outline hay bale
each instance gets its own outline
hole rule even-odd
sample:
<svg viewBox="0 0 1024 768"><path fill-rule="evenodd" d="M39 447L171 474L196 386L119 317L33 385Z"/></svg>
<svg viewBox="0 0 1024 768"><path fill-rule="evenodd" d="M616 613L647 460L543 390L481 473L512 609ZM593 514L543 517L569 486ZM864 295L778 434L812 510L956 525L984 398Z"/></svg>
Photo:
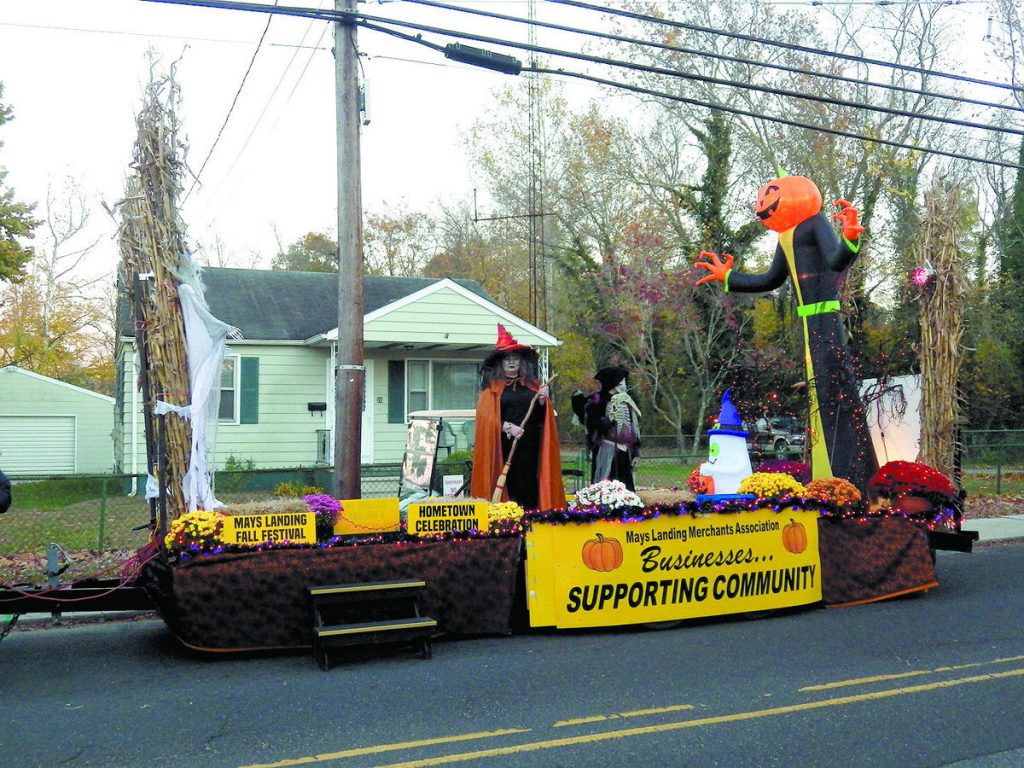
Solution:
<svg viewBox="0 0 1024 768"><path fill-rule="evenodd" d="M279 514L311 511L309 506L300 499L296 498L269 498L267 499L228 505L219 510L222 514L235 516L240 515L269 514Z"/></svg>
<svg viewBox="0 0 1024 768"><path fill-rule="evenodd" d="M644 507L649 507L659 505L666 506L677 505L687 502L695 501L693 493L686 489L646 488L639 488L636 492L643 503Z"/></svg>

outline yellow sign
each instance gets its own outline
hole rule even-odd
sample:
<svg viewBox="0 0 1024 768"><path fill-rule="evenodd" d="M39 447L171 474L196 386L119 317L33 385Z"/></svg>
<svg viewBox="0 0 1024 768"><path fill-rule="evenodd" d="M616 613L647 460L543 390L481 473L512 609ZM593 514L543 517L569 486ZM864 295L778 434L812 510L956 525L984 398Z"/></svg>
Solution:
<svg viewBox="0 0 1024 768"><path fill-rule="evenodd" d="M315 516L313 512L291 512L231 515L226 517L222 536L226 543L255 546L266 542L287 540L296 543L316 543Z"/></svg>
<svg viewBox="0 0 1024 768"><path fill-rule="evenodd" d="M408 508L407 533L414 535L426 535L477 529L485 531L488 529L488 502L448 502L441 503L428 503L410 504Z"/></svg>
<svg viewBox="0 0 1024 768"><path fill-rule="evenodd" d="M602 521L585 524L535 524L526 532L527 578L531 626L594 627L684 619L812 604L821 600L821 572L818 548L817 512L787 509L779 513L764 509L733 514L713 514L699 517L666 515L638 522Z"/></svg>
<svg viewBox="0 0 1024 768"><path fill-rule="evenodd" d="M370 535L383 532L398 531L400 527L399 498L394 497L380 498L348 499L341 500L342 510L334 527L334 535Z"/></svg>

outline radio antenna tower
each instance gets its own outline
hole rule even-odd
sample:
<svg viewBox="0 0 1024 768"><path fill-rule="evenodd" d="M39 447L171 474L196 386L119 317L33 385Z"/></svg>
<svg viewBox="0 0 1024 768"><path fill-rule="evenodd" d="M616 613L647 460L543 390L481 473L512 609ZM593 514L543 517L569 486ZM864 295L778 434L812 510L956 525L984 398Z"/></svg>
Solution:
<svg viewBox="0 0 1024 768"><path fill-rule="evenodd" d="M539 328L548 329L547 309L548 279L547 261L544 250L544 155L545 139L543 127L543 96L540 75L531 71L527 76L529 115L529 138L530 160L527 203L529 214L528 220L530 229L528 246L530 283L530 322ZM528 17L530 22L536 21L536 0L528 0ZM531 22L528 26L528 41L531 46L536 46L535 25ZM538 66L535 52L531 52L530 64L533 68Z"/></svg>

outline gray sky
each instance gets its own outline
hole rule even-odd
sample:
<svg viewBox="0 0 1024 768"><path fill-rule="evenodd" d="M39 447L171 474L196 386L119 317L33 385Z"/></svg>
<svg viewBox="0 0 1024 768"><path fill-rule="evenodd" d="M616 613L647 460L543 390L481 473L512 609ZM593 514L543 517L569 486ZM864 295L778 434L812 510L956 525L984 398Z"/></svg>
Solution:
<svg viewBox="0 0 1024 768"><path fill-rule="evenodd" d="M135 135L134 120L148 76L146 50L156 50L165 66L180 57L177 73L183 96L183 118L192 170L199 171L218 133L267 22L267 15L124 0L0 0L0 79L16 119L0 130L0 160L19 199L38 203L41 216L48 184L58 189L71 174L94 201L94 230L103 237L88 266L93 275L111 271L117 262L114 223L98 204L119 200ZM275 16L227 127L182 213L192 241L210 250L219 237L228 254L239 259L257 251L267 266L276 249L274 225L286 245L311 230L335 231L336 201L334 73L330 24ZM363 29L358 33L371 122L362 132L362 172L364 209L377 212L404 201L412 209L425 209L436 199L470 198L475 184L462 153L462 133L493 107L491 92L513 81L507 76L450 62L431 50ZM397 2L359 4L365 12L526 41L526 28ZM600 16L538 2L538 19L608 30ZM526 1L470 0L458 4L525 17ZM540 29L538 44L579 49L581 39ZM965 55L977 54L983 47L978 30L965 37ZM333 7L333 0L287 0L284 4ZM964 12L981 25L984 5L974 4ZM598 96L596 87L572 86L581 99ZM631 98L624 93L605 102L628 110ZM425 34L442 45L455 39ZM585 63L575 62L572 69L587 70Z"/></svg>
<svg viewBox="0 0 1024 768"><path fill-rule="evenodd" d="M0 0L0 79L16 118L0 131L0 163L9 170L8 182L21 200L44 202L48 183L59 189L68 173L97 201L119 199L135 135L134 120L148 76L146 50L152 46L166 65L177 58L190 167L198 172L234 98L268 18L263 14L147 3L136 0ZM274 253L274 224L286 245L310 230L334 230L336 221L335 118L332 31L328 23L276 16L230 120L183 213L192 239L209 248L219 236L230 253L262 252L266 264ZM507 76L451 63L426 48L367 31L359 31L363 71L368 85L370 124L362 132L364 209L378 211L404 200L411 208L425 208L436 198L471 195L473 184L461 150L461 134L487 107L490 92L510 80ZM361 5L369 13L431 20L431 12L398 3ZM105 236L92 259L91 269L104 272L116 264L116 244ZM97 204L93 219L106 235L113 233L114 223ZM525 3L486 3L488 9L524 15ZM461 29L479 22L457 20ZM333 0L319 0L322 7L333 7ZM316 6L315 0L292 4Z"/></svg>

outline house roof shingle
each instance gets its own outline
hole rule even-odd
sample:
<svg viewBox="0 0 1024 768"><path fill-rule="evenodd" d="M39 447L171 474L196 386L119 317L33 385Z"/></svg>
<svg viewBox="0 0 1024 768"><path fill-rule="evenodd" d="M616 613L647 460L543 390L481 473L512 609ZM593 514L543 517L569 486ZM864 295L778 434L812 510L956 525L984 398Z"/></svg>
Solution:
<svg viewBox="0 0 1024 768"><path fill-rule="evenodd" d="M218 319L239 329L244 339L275 340L304 340L333 329L337 326L337 274L280 270L255 270L231 268L205 268L201 275L210 312ZM364 315L432 285L439 278L363 276ZM456 278L455 283L493 303L493 299L477 281ZM129 322L121 334L131 335L133 331ZM127 318L127 311L120 316Z"/></svg>

